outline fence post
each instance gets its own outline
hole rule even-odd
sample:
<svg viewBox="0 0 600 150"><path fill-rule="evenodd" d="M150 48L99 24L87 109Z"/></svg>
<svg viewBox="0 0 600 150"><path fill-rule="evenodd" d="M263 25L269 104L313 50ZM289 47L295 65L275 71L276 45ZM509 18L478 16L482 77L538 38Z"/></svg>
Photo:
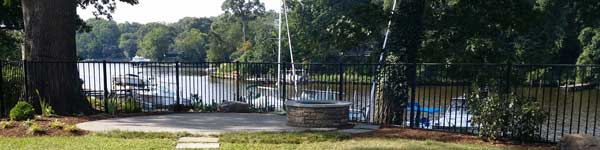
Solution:
<svg viewBox="0 0 600 150"><path fill-rule="evenodd" d="M7 100L5 98L5 94L3 90L2 91L3 87L2 87L4 84L4 72L3 74L4 61L1 61L0 64L0 111L0 116L6 115L6 109L7 109L5 105Z"/></svg>
<svg viewBox="0 0 600 150"><path fill-rule="evenodd" d="M281 83L280 81L281 85L278 85L282 87L282 97L284 102L287 101L287 96L286 98L287 94L286 93L287 89L286 91L287 79L286 81L287 72L286 74L287 70L285 64L284 62L282 65L282 70L283 76L282 74L283 80Z"/></svg>
<svg viewBox="0 0 600 150"><path fill-rule="evenodd" d="M104 60L102 61L103 69L103 87L104 85L103 92L104 104L104 108L103 108L105 112L106 113L108 114L109 113L108 106L108 94L109 94L108 90L107 77L107 73L106 60Z"/></svg>
<svg viewBox="0 0 600 150"><path fill-rule="evenodd" d="M240 63L239 61L235 61L236 74L235 79L236 88L235 101L240 101L240 86L239 82L241 74L240 69Z"/></svg>
<svg viewBox="0 0 600 150"><path fill-rule="evenodd" d="M181 111L180 106L181 108L180 99L180 93L179 89L180 91L179 82L179 71L180 67L179 65L179 61L177 61L175 65L175 69L176 83L176 102L175 111Z"/></svg>
<svg viewBox="0 0 600 150"><path fill-rule="evenodd" d="M24 98L28 100L29 100L29 92L28 87L29 89L28 84L29 86L28 81L28 68L27 64L28 64L27 60L23 60L23 67L24 79L25 83L23 87L24 87Z"/></svg>
<svg viewBox="0 0 600 150"><path fill-rule="evenodd" d="M343 100L344 84L344 64L345 63L341 62L339 64L339 74L338 91L338 96L337 100Z"/></svg>
<svg viewBox="0 0 600 150"><path fill-rule="evenodd" d="M416 79L417 73L417 64L415 63L411 63L409 66L409 70L410 74L408 77L411 83L410 84L410 104L406 105L409 106L411 109L410 116L411 128L418 127L420 119L419 118L420 112L419 114L420 109L418 105L417 106L417 111L415 115L415 109L416 97L417 83Z"/></svg>

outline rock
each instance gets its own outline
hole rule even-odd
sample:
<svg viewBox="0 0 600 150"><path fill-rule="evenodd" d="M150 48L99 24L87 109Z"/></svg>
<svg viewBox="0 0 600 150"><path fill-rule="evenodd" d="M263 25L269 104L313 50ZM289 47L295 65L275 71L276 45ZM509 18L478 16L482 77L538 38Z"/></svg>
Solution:
<svg viewBox="0 0 600 150"><path fill-rule="evenodd" d="M570 134L562 137L560 143L561 150L600 150L600 138L591 136L590 135L574 134Z"/></svg>
<svg viewBox="0 0 600 150"><path fill-rule="evenodd" d="M224 102L218 106L218 112L222 112L237 113L245 113L250 112L250 108L249 110L250 105L246 103L233 101L226 101L228 102Z"/></svg>

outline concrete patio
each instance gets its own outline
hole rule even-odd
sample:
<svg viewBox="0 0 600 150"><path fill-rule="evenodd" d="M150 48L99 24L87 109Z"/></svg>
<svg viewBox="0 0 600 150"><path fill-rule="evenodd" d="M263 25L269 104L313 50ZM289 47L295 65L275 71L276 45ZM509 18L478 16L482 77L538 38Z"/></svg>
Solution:
<svg viewBox="0 0 600 150"><path fill-rule="evenodd" d="M226 132L251 132L268 131L272 132L295 131L304 131L309 129L292 127L286 125L286 116L282 116L273 114L241 113L183 113L179 114L171 114L133 117L106 119L81 123L76 125L81 129L96 132L109 131L113 130L130 131L157 132L188 132L188 133L205 135L214 134L218 134Z"/></svg>

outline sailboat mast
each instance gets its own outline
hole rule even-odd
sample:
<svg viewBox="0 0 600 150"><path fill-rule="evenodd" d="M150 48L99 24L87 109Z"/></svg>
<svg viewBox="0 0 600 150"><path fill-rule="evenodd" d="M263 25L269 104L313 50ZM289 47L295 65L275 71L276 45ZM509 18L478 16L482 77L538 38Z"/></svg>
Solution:
<svg viewBox="0 0 600 150"><path fill-rule="evenodd" d="M281 92L281 76L281 56L282 42L281 37L282 39L282 18L283 0L279 2L281 2L279 14L278 25L279 23L278 30L278 57L277 74L277 81L276 85L279 91ZM279 95L282 95L280 92Z"/></svg>

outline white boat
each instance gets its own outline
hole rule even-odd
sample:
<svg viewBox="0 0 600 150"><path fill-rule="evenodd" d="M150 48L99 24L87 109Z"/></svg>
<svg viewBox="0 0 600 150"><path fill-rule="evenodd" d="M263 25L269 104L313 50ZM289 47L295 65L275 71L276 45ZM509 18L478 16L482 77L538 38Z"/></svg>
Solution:
<svg viewBox="0 0 600 150"><path fill-rule="evenodd" d="M147 104L155 106L171 106L177 104L176 94L175 90L171 88L164 85L156 85L158 86L154 86L147 90L136 90L133 92L133 96L140 101L142 101L146 103ZM187 104L187 102L179 102L182 104Z"/></svg>
<svg viewBox="0 0 600 150"><path fill-rule="evenodd" d="M277 95L278 92L276 88L267 87L255 85L251 85L246 88L247 94L245 97L246 102L252 106L252 107L260 109L265 109L268 111L281 111L283 110L282 105L284 101L284 99Z"/></svg>
<svg viewBox="0 0 600 150"><path fill-rule="evenodd" d="M118 93L123 92L130 92L134 90L141 90L148 89L148 84L149 84L148 80L142 78L138 75L134 74L123 74L125 75L121 75L115 76L111 78L112 84L112 90Z"/></svg>
<svg viewBox="0 0 600 150"><path fill-rule="evenodd" d="M292 70L288 70L286 74L284 74L285 78L285 82L289 84L298 83L302 83L308 81L308 76L304 70L295 70L295 74Z"/></svg>
<svg viewBox="0 0 600 150"><path fill-rule="evenodd" d="M300 94L301 95L292 99L293 100L299 100L318 101L336 101L338 100L339 92L337 92L329 90L302 90L302 93Z"/></svg>
<svg viewBox="0 0 600 150"><path fill-rule="evenodd" d="M145 105L158 106L171 106L177 103L176 92L173 88L175 86L169 86L169 83L155 83L154 78L150 77L145 79L139 75L131 74L126 74L112 77L112 92L113 94L129 96L133 97L136 101ZM180 104L191 104L189 99L180 98Z"/></svg>
<svg viewBox="0 0 600 150"><path fill-rule="evenodd" d="M443 116L436 120L432 121L432 128L437 129L456 129L461 130L465 129L469 130L479 127L476 125L472 124L472 120L473 116L472 114L468 112L467 101L466 97L460 96L462 97L456 97L451 99L450 105L448 107L445 111Z"/></svg>

